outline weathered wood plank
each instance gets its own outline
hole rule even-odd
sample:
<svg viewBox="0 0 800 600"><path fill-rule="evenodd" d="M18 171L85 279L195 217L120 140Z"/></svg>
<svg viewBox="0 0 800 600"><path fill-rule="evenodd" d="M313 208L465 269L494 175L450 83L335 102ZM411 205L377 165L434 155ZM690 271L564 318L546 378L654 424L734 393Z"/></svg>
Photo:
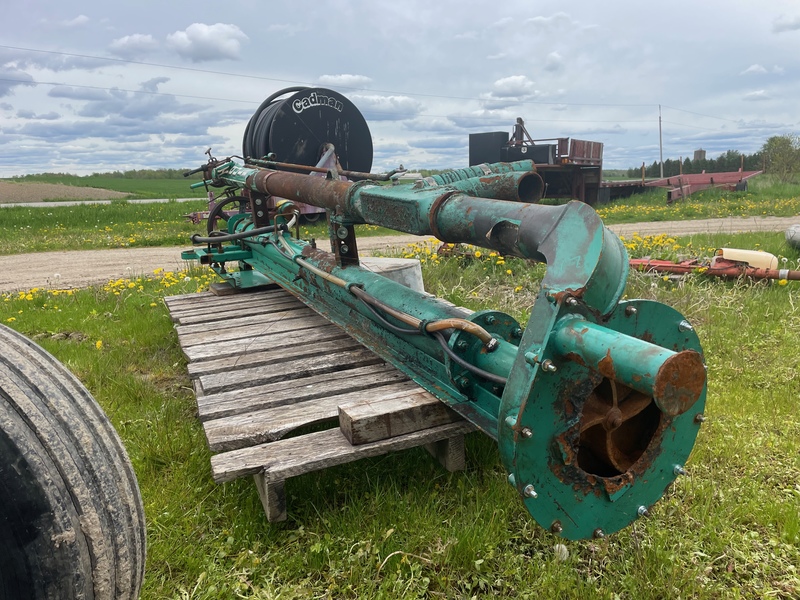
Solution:
<svg viewBox="0 0 800 600"><path fill-rule="evenodd" d="M258 326L244 328L243 330L229 330L223 329L218 331L211 324L205 332L183 335L178 332L178 337L182 347L187 348L198 345L214 344L224 340L263 336L295 329L304 329L312 327L327 326L330 322L311 312L300 317L287 317L279 321Z"/></svg>
<svg viewBox="0 0 800 600"><path fill-rule="evenodd" d="M264 313L270 313L282 310L306 310L313 313L307 306L290 296L286 296L266 301L262 300L240 306L228 307L211 307L198 311L193 311L182 316L176 326L183 327L206 323L222 324L230 320L250 315L254 316Z"/></svg>
<svg viewBox="0 0 800 600"><path fill-rule="evenodd" d="M408 379L405 375L390 365L378 364L348 370L311 376L292 381L290 385L277 386L270 384L197 397L199 419L203 421L268 408L283 406L345 392L376 388Z"/></svg>
<svg viewBox="0 0 800 600"><path fill-rule="evenodd" d="M220 298L216 296L209 291L183 294L165 297L165 301L168 306L182 307L181 306L198 304L206 302L212 304L219 302L232 302L240 300L246 296L277 294L285 291L282 289L268 290L248 288L249 289L243 289L241 294L239 294L239 298Z"/></svg>
<svg viewBox="0 0 800 600"><path fill-rule="evenodd" d="M360 400L355 397L339 407L339 422L341 430L351 444L356 445L405 434L431 427L459 421L463 418L427 391L410 396L385 399L377 397Z"/></svg>
<svg viewBox="0 0 800 600"><path fill-rule="evenodd" d="M237 312L222 320L214 321L201 321L193 320L192 323L176 325L175 329L179 336L186 336L198 333L205 333L212 329L217 333L234 328L240 333L244 330L261 326L288 318L299 318L317 315L303 304L292 303L282 305L269 311L261 310L250 313Z"/></svg>
<svg viewBox="0 0 800 600"><path fill-rule="evenodd" d="M328 335L333 338L322 342L319 337L311 342L305 335L301 344L295 339L291 345L282 344L265 351L253 352L248 348L243 348L246 353L217 359L206 360L189 364L188 368L189 376L193 378L206 374L215 373L248 367L263 366L284 362L301 357L314 357L321 354L351 349L359 347L359 343L339 329L338 335Z"/></svg>
<svg viewBox="0 0 800 600"><path fill-rule="evenodd" d="M219 306L231 307L239 305L244 305L256 301L263 301L270 298L278 298L292 295L281 288L272 290L255 290L245 291L233 297L219 297L207 291L199 293L165 297L164 301L171 312L181 313L191 310L199 310L205 308L213 308Z"/></svg>
<svg viewBox="0 0 800 600"><path fill-rule="evenodd" d="M305 402L275 408L265 409L204 422L204 427L209 447L212 452L226 451L278 440L291 431L300 427L335 419L338 414L339 404L350 401L364 401L371 398L377 401L429 395L413 381L405 381L377 388L346 392L338 395L332 395Z"/></svg>
<svg viewBox="0 0 800 600"><path fill-rule="evenodd" d="M195 302L211 295L209 291L203 292L193 292L171 296L167 296L163 299L169 308L172 304L177 305L188 301Z"/></svg>
<svg viewBox="0 0 800 600"><path fill-rule="evenodd" d="M219 300L216 304L206 303L192 306L188 305L184 308L170 311L174 321L184 325L187 320L193 320L206 319L210 321L225 318L230 315L241 314L250 310L254 307L258 309L267 309L271 306L292 303L302 304L295 298L286 293L281 293L271 297L265 297L257 295L246 295L251 300L247 302L237 299L237 302L228 302L224 299Z"/></svg>
<svg viewBox="0 0 800 600"><path fill-rule="evenodd" d="M267 482L262 473L255 473L253 477L260 499L266 515L269 522L276 522L285 521L287 517L285 494L285 481L275 481Z"/></svg>
<svg viewBox="0 0 800 600"><path fill-rule="evenodd" d="M181 348L189 361L193 362L239 355L245 352L256 352L283 346L297 344L300 339L306 344L306 340L331 339L341 336L343 330L332 324L321 326L303 327L299 325L294 329L283 332L272 331L269 335L244 335L240 338L220 341L212 344Z"/></svg>
<svg viewBox="0 0 800 600"><path fill-rule="evenodd" d="M454 472L464 470L466 465L465 452L465 442L463 434L427 444L425 445L425 449L449 472Z"/></svg>
<svg viewBox="0 0 800 600"><path fill-rule="evenodd" d="M468 422L462 421L420 431L401 436L357 446L352 446L337 428L218 454L211 457L212 477L219 483L233 480L239 477L262 472L267 482L285 480L292 477L368 457L381 455L393 451L410 448L468 433L474 430L475 426Z"/></svg>
<svg viewBox="0 0 800 600"><path fill-rule="evenodd" d="M319 374L374 364L382 363L384 360L365 348L359 347L355 349L315 356L312 361L308 357L304 357L283 363L274 369L265 369L258 367L240 369L233 371L201 375L197 380L200 384L204 394L208 394L270 383L277 383L301 378L313 374Z"/></svg>

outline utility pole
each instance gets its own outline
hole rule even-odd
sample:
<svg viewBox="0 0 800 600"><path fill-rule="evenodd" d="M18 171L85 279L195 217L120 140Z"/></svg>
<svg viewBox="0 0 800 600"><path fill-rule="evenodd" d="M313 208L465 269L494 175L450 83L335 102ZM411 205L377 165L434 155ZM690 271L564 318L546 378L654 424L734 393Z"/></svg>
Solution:
<svg viewBox="0 0 800 600"><path fill-rule="evenodd" d="M659 139L660 161L660 176L663 180L664 175L663 164L663 153L662 130L662 123L661 110L661 106L659 103Z"/></svg>

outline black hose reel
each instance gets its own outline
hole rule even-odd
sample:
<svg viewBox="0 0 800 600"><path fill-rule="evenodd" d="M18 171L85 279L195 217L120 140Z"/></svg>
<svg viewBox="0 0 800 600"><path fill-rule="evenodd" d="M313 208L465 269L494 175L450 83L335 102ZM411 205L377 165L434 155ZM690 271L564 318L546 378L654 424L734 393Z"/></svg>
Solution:
<svg viewBox="0 0 800 600"><path fill-rule="evenodd" d="M273 152L277 161L315 167L326 143L332 143L335 147L339 162L343 169L368 173L372 167L373 149L371 133L363 116L351 101L337 92L324 88L295 86L283 89L269 96L259 107L248 123L243 138L243 154L245 158L261 158Z"/></svg>

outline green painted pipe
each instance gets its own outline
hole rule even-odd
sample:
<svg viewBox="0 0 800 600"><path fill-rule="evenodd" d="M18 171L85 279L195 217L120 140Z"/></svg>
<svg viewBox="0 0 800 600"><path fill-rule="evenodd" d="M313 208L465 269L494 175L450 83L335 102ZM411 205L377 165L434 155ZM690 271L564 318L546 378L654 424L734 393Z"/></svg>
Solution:
<svg viewBox="0 0 800 600"><path fill-rule="evenodd" d="M606 377L652 397L658 407L667 415L674 416L684 413L700 398L705 382L705 368L700 354L693 350L674 351L607 328L582 318L565 318L556 325L554 342L556 350L559 354L591 369Z"/></svg>

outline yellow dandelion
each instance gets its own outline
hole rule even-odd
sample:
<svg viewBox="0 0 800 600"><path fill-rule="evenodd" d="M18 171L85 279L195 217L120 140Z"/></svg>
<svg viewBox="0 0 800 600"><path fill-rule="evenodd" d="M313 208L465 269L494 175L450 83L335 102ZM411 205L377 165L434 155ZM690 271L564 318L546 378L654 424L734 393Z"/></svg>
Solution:
<svg viewBox="0 0 800 600"><path fill-rule="evenodd" d="M783 286L787 285L788 281L787 279L781 279L778 281L778 285Z"/></svg>
<svg viewBox="0 0 800 600"><path fill-rule="evenodd" d="M98 340L95 342L95 346L97 350L101 350L103 346L103 342L102 340Z"/></svg>

